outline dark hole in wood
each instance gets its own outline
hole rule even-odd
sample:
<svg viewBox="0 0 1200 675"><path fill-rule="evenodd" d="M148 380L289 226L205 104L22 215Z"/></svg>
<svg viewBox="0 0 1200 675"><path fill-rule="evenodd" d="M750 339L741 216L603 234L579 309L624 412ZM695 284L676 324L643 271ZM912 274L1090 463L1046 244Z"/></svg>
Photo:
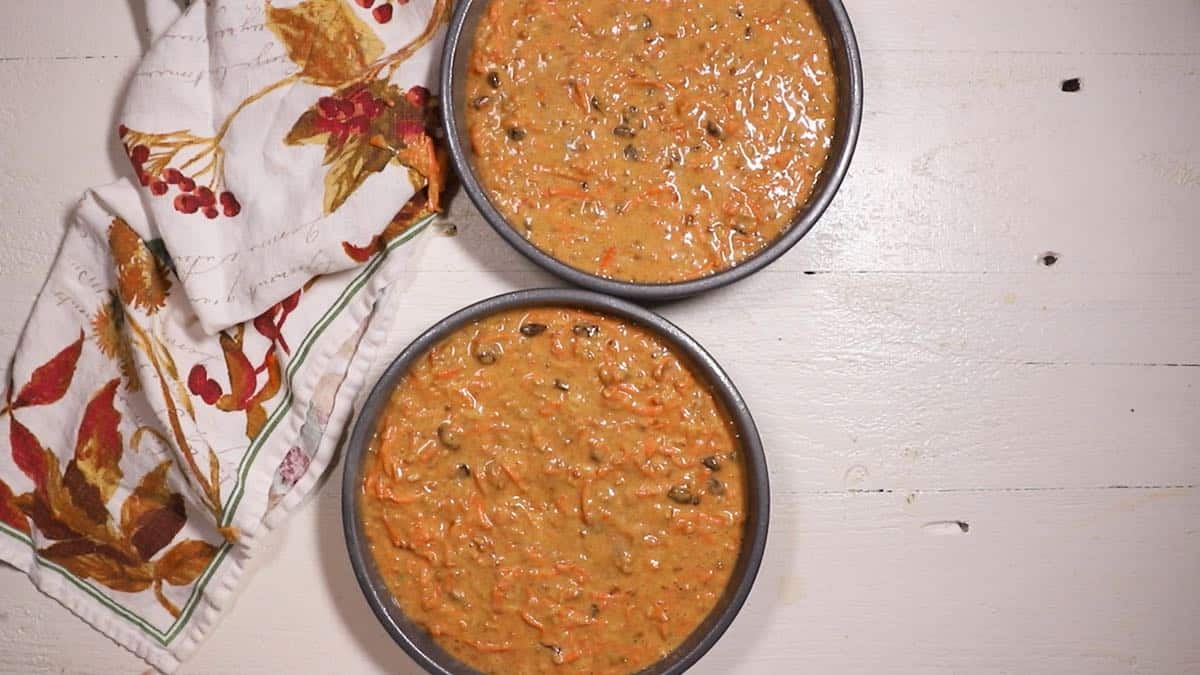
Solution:
<svg viewBox="0 0 1200 675"><path fill-rule="evenodd" d="M1058 254L1052 252L1044 253L1041 259L1041 263L1045 266L1049 267L1054 265L1058 262L1059 258Z"/></svg>
<svg viewBox="0 0 1200 675"><path fill-rule="evenodd" d="M1061 85L1061 89L1063 92L1072 93L1080 91L1081 87L1081 82L1079 78L1071 78L1062 81Z"/></svg>

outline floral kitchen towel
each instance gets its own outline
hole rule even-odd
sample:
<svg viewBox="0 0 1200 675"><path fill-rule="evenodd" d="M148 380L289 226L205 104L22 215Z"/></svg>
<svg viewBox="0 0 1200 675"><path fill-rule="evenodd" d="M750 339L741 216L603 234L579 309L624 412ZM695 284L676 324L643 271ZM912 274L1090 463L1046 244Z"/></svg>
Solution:
<svg viewBox="0 0 1200 675"><path fill-rule="evenodd" d="M0 411L0 477L0 558L26 573L38 588L159 669L170 672L188 657L232 602L240 573L265 534L310 492L329 463L390 317L372 317L375 300L399 276L425 223L438 211L445 168L435 141L436 100L428 91L450 0L209 0L193 3L156 41L135 74L118 130L134 170L133 179L91 190L80 204L15 354Z"/></svg>

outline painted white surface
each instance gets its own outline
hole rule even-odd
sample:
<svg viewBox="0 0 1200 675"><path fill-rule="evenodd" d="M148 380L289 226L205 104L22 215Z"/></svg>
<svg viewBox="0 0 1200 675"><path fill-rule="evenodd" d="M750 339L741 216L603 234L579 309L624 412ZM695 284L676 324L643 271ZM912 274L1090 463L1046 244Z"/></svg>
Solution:
<svg viewBox="0 0 1200 675"><path fill-rule="evenodd" d="M1200 122L1200 1L1186 0L1013 0L1004 3L952 0L847 0L864 53L867 107L858 155L836 204L809 238L772 268L735 287L661 309L722 360L752 407L768 450L774 491L771 539L757 587L730 632L693 672L1200 672ZM56 250L67 213L82 190L127 171L112 131L119 93L145 42L140 0L10 2L0 22L0 300L0 356L8 356ZM336 475L280 536L238 603L184 673L415 672L371 616L354 583L343 549ZM460 235L431 237L405 288L392 296L396 351L432 322L466 303L504 290L553 283L492 234L460 194L449 214ZM17 573L0 569L0 671L18 673L140 673L145 666L41 595ZM1061 93L1060 80L1082 77L1081 93ZM1061 254L1053 268L1037 262L1046 250Z"/></svg>

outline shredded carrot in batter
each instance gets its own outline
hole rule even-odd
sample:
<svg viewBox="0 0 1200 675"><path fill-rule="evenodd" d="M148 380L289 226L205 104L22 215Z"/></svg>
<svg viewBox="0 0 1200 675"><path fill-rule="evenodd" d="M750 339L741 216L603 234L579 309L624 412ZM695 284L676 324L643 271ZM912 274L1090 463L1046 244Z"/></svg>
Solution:
<svg viewBox="0 0 1200 675"><path fill-rule="evenodd" d="M707 388L667 344L639 327L603 315L563 308L539 308L498 314L463 328L420 358L394 391L364 465L362 518L375 560L401 608L453 654L485 673L621 673L638 671L671 651L709 614L736 564L744 527L745 495L737 442L727 418Z"/></svg>
<svg viewBox="0 0 1200 675"><path fill-rule="evenodd" d="M467 83L467 124L477 172L491 200L514 227L547 253L581 270L616 279L643 282L671 282L697 278L740 264L784 233L809 198L822 174L836 126L837 90L829 43L813 10L805 0L706 0L702 3L612 0L526 0L492 4L476 31ZM544 169L564 166L571 171L555 174ZM564 175L578 185L562 185Z"/></svg>

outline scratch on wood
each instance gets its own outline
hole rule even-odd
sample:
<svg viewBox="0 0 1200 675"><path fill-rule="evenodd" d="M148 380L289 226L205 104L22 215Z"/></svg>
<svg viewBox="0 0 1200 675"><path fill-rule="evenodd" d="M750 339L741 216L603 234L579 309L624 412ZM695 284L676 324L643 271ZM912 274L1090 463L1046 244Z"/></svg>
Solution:
<svg viewBox="0 0 1200 675"><path fill-rule="evenodd" d="M946 521L935 521L923 524L922 529L925 533L936 536L942 536L966 534L971 530L969 523L959 520L948 520Z"/></svg>
<svg viewBox="0 0 1200 675"><path fill-rule="evenodd" d="M1200 367L1200 363L1153 362L1103 362L1099 361L1087 362L1057 361L1024 361L1021 365L1044 366L1107 366L1130 367Z"/></svg>
<svg viewBox="0 0 1200 675"><path fill-rule="evenodd" d="M0 63L15 62L56 61L81 61L104 60L115 60L119 59L134 60L138 60L142 57L134 55L99 55L97 56L0 56Z"/></svg>
<svg viewBox="0 0 1200 675"><path fill-rule="evenodd" d="M897 53L920 54L978 54L1001 55L1042 56L1088 56L1117 57L1189 57L1200 56L1200 52L1142 51L1079 51L1057 50L1022 50L1018 49L1008 50L999 49L905 48L873 48L867 47L860 50L865 53Z"/></svg>
<svg viewBox="0 0 1200 675"><path fill-rule="evenodd" d="M992 493L1092 491L1105 490L1137 490L1141 491L1162 490L1192 490L1198 488L1197 484L1166 484L1126 485L1120 484L1085 486L1048 486L1002 487L954 488L850 488L839 490L798 491L797 494L822 495L867 494L892 494L898 492L910 493L910 498L922 494L969 494Z"/></svg>

